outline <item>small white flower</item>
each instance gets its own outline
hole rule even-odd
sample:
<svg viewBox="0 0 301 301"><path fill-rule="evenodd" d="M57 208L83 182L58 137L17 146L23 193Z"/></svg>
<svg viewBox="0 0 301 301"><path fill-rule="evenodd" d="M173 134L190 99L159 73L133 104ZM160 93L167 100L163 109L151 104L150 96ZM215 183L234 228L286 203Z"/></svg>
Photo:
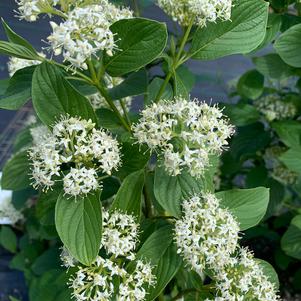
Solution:
<svg viewBox="0 0 301 301"><path fill-rule="evenodd" d="M110 3L106 0L101 0L99 5L90 5L82 7L75 7L68 15L66 20L58 25L54 22L50 22L53 32L48 38L55 55L59 55L62 53L65 60L71 63L71 65L77 68L87 69L86 60L91 58L93 56L97 56L99 51L105 51L108 55L112 55L113 51L116 47L113 34L110 29L110 25L121 19L132 17L132 13L127 9L120 9Z"/></svg>
<svg viewBox="0 0 301 301"><path fill-rule="evenodd" d="M30 128L30 133L32 137L33 143L33 145L38 145L42 141L44 137L50 134L50 132L46 125L40 125Z"/></svg>
<svg viewBox="0 0 301 301"><path fill-rule="evenodd" d="M103 224L102 241L102 245L105 249L108 254L112 254L116 257L120 256L131 257L131 258L138 242L139 229L139 225L135 221L134 216L116 211L112 212L104 211L103 214Z"/></svg>
<svg viewBox="0 0 301 301"><path fill-rule="evenodd" d="M206 26L207 22L215 22L219 19L224 20L230 20L231 16L232 0L158 0L158 4L167 14L171 16L173 20L177 22L183 26L188 26L193 17L195 24L202 27Z"/></svg>
<svg viewBox="0 0 301 301"><path fill-rule="evenodd" d="M266 96L261 98L254 102L255 107L264 115L266 119L270 122L277 120L281 120L288 119L295 117L297 113L297 109L295 105L292 103L283 101L280 96L276 95L268 95Z"/></svg>
<svg viewBox="0 0 301 301"><path fill-rule="evenodd" d="M0 224L7 224L12 225L16 223L24 218L22 213L16 209L12 203L12 196L13 192L8 190L3 190L0 186ZM2 172L0 172L0 181L2 176Z"/></svg>
<svg viewBox="0 0 301 301"><path fill-rule="evenodd" d="M223 117L222 111L215 106L211 107L204 103L199 103L196 99L192 101L187 100L177 96L173 101L166 101L162 100L157 104L155 103L143 110L141 114L142 116L137 124L133 126L133 134L140 144L147 144L150 149L157 151L162 156L166 170L172 175L178 175L185 168L189 171L192 176L197 177L202 176L209 164L209 155L215 154L219 154L227 143L227 139L233 134L234 130L232 126Z"/></svg>
<svg viewBox="0 0 301 301"><path fill-rule="evenodd" d="M68 249L64 246L61 248L62 252L61 250L60 258L62 262L62 266L67 267L65 268L75 267L77 263L77 260L69 253Z"/></svg>
<svg viewBox="0 0 301 301"><path fill-rule="evenodd" d="M38 65L42 62L38 60L28 60L15 57L11 57L9 60L8 64L8 68L9 76L12 77L15 73L17 71L26 67L32 66L34 65ZM40 55L42 55L41 53Z"/></svg>
<svg viewBox="0 0 301 301"><path fill-rule="evenodd" d="M214 269L219 269L230 261L230 256L236 249L239 237L239 224L228 210L219 207L219 200L213 194L205 193L200 196L195 196L190 199L183 202L183 217L175 223L175 239L178 250L178 253L182 255L184 259L196 272L201 274L205 268Z"/></svg>

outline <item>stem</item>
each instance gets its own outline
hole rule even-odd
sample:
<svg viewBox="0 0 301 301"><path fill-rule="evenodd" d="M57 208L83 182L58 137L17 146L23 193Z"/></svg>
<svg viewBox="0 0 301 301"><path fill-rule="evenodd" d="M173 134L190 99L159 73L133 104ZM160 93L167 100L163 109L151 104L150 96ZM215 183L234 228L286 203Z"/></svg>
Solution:
<svg viewBox="0 0 301 301"><path fill-rule="evenodd" d="M125 120L121 115L114 103L114 102L110 96L105 88L98 82L97 81L94 85L105 99L118 118L123 126L127 131L131 132L131 128L130 127Z"/></svg>
<svg viewBox="0 0 301 301"><path fill-rule="evenodd" d="M161 86L157 95L154 101L154 102L158 102L163 94L166 88L166 87L170 80L173 74L176 70L184 61L182 60L182 56L185 46L190 34L192 27L194 23L194 18L192 18L190 23L187 28L182 39L178 52L175 58L174 59L173 64L171 69L168 73L164 81Z"/></svg>
<svg viewBox="0 0 301 301"><path fill-rule="evenodd" d="M119 102L122 108L124 115L129 126L131 126L131 121L128 114L127 110L124 103L123 99L120 99Z"/></svg>

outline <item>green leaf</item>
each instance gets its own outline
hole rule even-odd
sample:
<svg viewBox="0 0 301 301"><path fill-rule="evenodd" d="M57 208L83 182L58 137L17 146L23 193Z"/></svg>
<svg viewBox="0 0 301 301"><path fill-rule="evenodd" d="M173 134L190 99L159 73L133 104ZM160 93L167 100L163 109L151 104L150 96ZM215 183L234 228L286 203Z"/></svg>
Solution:
<svg viewBox="0 0 301 301"><path fill-rule="evenodd" d="M279 279L277 274L275 270L271 264L266 261L262 260L263 259L259 259L255 258L256 261L262 269L265 276L267 276L269 281L273 284L274 284L275 289L278 290L279 288Z"/></svg>
<svg viewBox="0 0 301 301"><path fill-rule="evenodd" d="M174 74L175 96L181 96L185 98L188 98L193 87L195 83L195 77L193 73L186 67L184 66L180 66L176 71Z"/></svg>
<svg viewBox="0 0 301 301"><path fill-rule="evenodd" d="M113 130L119 129L121 127L121 123L117 116L116 116L114 112L109 109L105 108L102 108L95 111L99 119L99 125L104 128L106 129Z"/></svg>
<svg viewBox="0 0 301 301"><path fill-rule="evenodd" d="M63 193L58 198L55 211L55 222L57 231L62 241L72 255L83 264L90 265L95 259L99 251L101 241L102 225L101 204L99 198L99 193L90 194L85 197L75 199L71 198L67 198Z"/></svg>
<svg viewBox="0 0 301 301"><path fill-rule="evenodd" d="M15 139L13 147L13 152L15 153L22 150L27 149L32 145L32 138L29 127L26 127L18 133Z"/></svg>
<svg viewBox="0 0 301 301"><path fill-rule="evenodd" d="M259 187L251 189L235 189L216 193L216 195L220 200L220 204L224 207L229 209L231 213L235 216L240 224L240 228L242 231L247 229L253 227L259 223L264 216L266 212L268 206L269 200L269 189L264 187Z"/></svg>
<svg viewBox="0 0 301 301"><path fill-rule="evenodd" d="M296 215L292 220L290 225L288 229L283 236L281 240L281 246L283 251L288 255L297 259L301 260L301 215Z"/></svg>
<svg viewBox="0 0 301 301"><path fill-rule="evenodd" d="M241 76L237 85L237 91L241 96L245 98L254 100L258 98L263 92L264 86L264 78L262 74L255 70L250 70L245 73L245 74Z"/></svg>
<svg viewBox="0 0 301 301"><path fill-rule="evenodd" d="M260 115L259 113L254 106L248 104L240 103L239 104L231 105L225 105L224 114L230 118L231 122L237 126L242 126L250 124L255 122L259 120Z"/></svg>
<svg viewBox="0 0 301 301"><path fill-rule="evenodd" d="M155 77L152 81L148 87L147 91L147 95L145 99L145 104L147 105L151 104L156 97L164 81L165 80L157 77ZM161 99L170 100L173 98L173 91L172 86L168 83L162 95Z"/></svg>
<svg viewBox="0 0 301 301"><path fill-rule="evenodd" d="M216 23L211 23L207 24L206 28L199 27L193 36L192 45L189 53L194 59L211 60L228 55L241 53L243 54L248 53L255 49L263 40L265 35L268 16L268 3L261 0L240 0L232 7L231 21L219 21Z"/></svg>
<svg viewBox="0 0 301 301"><path fill-rule="evenodd" d="M266 77L274 79L283 79L291 76L294 75L294 69L285 63L278 54L272 53L264 56L260 57L253 58L253 61L258 71L264 75Z"/></svg>
<svg viewBox="0 0 301 301"><path fill-rule="evenodd" d="M0 98L0 108L10 110L16 110L23 106L31 97L31 86L33 73L36 67L37 66L30 66L17 71L12 77L9 82L9 86L5 92Z"/></svg>
<svg viewBox="0 0 301 301"><path fill-rule="evenodd" d="M15 253L17 249L17 239L16 235L13 230L10 227L4 226L1 227L0 236L0 242L3 247L7 250L13 253Z"/></svg>
<svg viewBox="0 0 301 301"><path fill-rule="evenodd" d="M203 178L198 179L190 175L187 171L182 171L181 175L172 176L167 173L163 164L158 163L156 167L155 172L154 192L156 199L161 206L170 214L176 217L181 217L181 204L183 200L192 196L194 194L203 191L213 190L212 184L213 180L212 181L213 175L209 172L206 173Z"/></svg>
<svg viewBox="0 0 301 301"><path fill-rule="evenodd" d="M29 60L41 60L42 58L37 54L31 50L24 46L16 44L9 42L4 41L0 41L0 54L8 55L9 56L16 57Z"/></svg>
<svg viewBox="0 0 301 301"><path fill-rule="evenodd" d="M2 24L6 34L9 41L9 42L20 45L25 47L32 52L38 55L36 52L36 51L30 43L22 37L15 33L1 17Z"/></svg>
<svg viewBox="0 0 301 301"><path fill-rule="evenodd" d="M142 69L138 71L133 73L127 78L119 85L109 90L109 93L113 99L120 99L124 98L128 96L134 96L143 94L146 92L148 83L147 74L145 69Z"/></svg>
<svg viewBox="0 0 301 301"><path fill-rule="evenodd" d="M290 28L281 35L276 41L274 45L275 48L277 52L280 56L284 62L291 66L300 68L301 66L301 58L300 54L301 42L301 23Z"/></svg>
<svg viewBox="0 0 301 301"><path fill-rule="evenodd" d="M290 149L283 154L279 157L280 161L282 161L290 170L301 174L301 147L297 148L294 148Z"/></svg>
<svg viewBox="0 0 301 301"><path fill-rule="evenodd" d="M126 213L135 215L139 220L141 211L141 205L142 191L144 184L144 170L140 170L133 173L126 177L122 183L120 187L113 203L110 210L120 210Z"/></svg>
<svg viewBox="0 0 301 301"><path fill-rule="evenodd" d="M285 121L280 121L272 123L272 127L276 132L283 143L287 145L288 147L297 148L301 146L301 124L299 121L287 120Z"/></svg>
<svg viewBox="0 0 301 301"><path fill-rule="evenodd" d="M1 185L2 189L13 190L19 190L24 189L30 186L30 165L29 160L27 155L27 151L22 151L13 156L5 165L3 169L3 172L1 180Z"/></svg>
<svg viewBox="0 0 301 301"><path fill-rule="evenodd" d="M11 79L4 79L0 80L0 99L2 95L4 95L8 87L9 83L9 80Z"/></svg>
<svg viewBox="0 0 301 301"><path fill-rule="evenodd" d="M172 244L173 238L173 228L169 225L160 228L151 234L141 247L137 254L137 259L143 259L155 266L153 273L156 277L157 282L155 286L150 288L149 293L147 300L154 300L164 289L174 276L178 270L181 264L181 260L177 254L174 245Z"/></svg>
<svg viewBox="0 0 301 301"><path fill-rule="evenodd" d="M68 114L71 116L81 117L86 120L90 119L97 124L97 117L89 101L74 88L64 77L60 69L49 63L45 62L37 66L33 75L32 86L32 98L35 111L42 122L49 126L53 125L62 114Z"/></svg>
<svg viewBox="0 0 301 301"><path fill-rule="evenodd" d="M112 76L119 76L139 69L155 60L163 51L166 45L167 39L167 34L166 25L156 21L140 18L129 19L121 20L113 24L110 28L115 36L115 40L118 50L115 51L114 55L110 57L108 56L105 57L105 66L108 73Z"/></svg>

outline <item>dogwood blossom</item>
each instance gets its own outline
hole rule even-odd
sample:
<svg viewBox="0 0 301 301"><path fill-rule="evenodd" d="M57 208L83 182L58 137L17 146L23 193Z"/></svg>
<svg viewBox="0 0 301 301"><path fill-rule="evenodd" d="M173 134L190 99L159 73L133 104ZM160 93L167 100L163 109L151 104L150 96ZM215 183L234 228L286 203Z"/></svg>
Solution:
<svg viewBox="0 0 301 301"><path fill-rule="evenodd" d="M48 135L50 132L46 125L39 125L30 128L30 132L33 142L34 145L36 145L40 143L44 137Z"/></svg>
<svg viewBox="0 0 301 301"><path fill-rule="evenodd" d="M231 17L232 0L158 0L158 4L167 14L171 16L173 20L177 22L183 26L188 26L193 18L195 24L202 27L206 26L207 22L214 22L218 19L225 20L229 20Z"/></svg>
<svg viewBox="0 0 301 301"><path fill-rule="evenodd" d="M62 53L65 60L71 63L71 65L77 68L87 69L86 59L91 59L92 56L97 56L99 51L105 51L108 55L112 55L115 47L114 36L110 29L111 25L118 20L132 17L132 12L126 8L120 9L113 5L106 0L101 0L98 5L89 5L82 7L75 7L68 15L65 21L59 24L54 22L50 22L53 32L48 38L55 55L59 55Z"/></svg>
<svg viewBox="0 0 301 301"><path fill-rule="evenodd" d="M124 256L133 259L134 254L132 253L135 249L138 242L139 229L139 225L135 221L133 216L116 211L112 212L104 211L103 214L103 225L102 240L102 244L108 254L112 254L117 257L120 256Z"/></svg>
<svg viewBox="0 0 301 301"><path fill-rule="evenodd" d="M222 111L215 106L210 106L205 103L199 103L196 99L192 101L180 97L176 97L173 101L168 101L162 100L157 104L155 103L143 110L141 114L142 116L137 124L133 125L133 134L140 144L147 144L150 149L158 151L159 156L163 157L163 162L168 173L174 176L180 174L185 167L192 176L198 177L201 176L209 165L209 155L220 153L225 145L227 145L227 139L233 134L234 130L232 126L223 117Z"/></svg>
<svg viewBox="0 0 301 301"><path fill-rule="evenodd" d="M32 162L32 177L34 180L33 186L37 188L40 186L46 190L54 185L57 180L63 176L63 181L65 193L69 195L75 196L88 193L99 188L98 177L97 173L100 171L104 173L111 174L113 169L117 169L120 163L120 154L118 142L103 129L95 129L95 124L90 120L85 120L73 117L65 116L53 126L52 133L45 134L39 143L30 148L29 152L29 156ZM71 165L70 170L63 173L62 166L67 164Z"/></svg>
<svg viewBox="0 0 301 301"><path fill-rule="evenodd" d="M68 250L64 245L61 249L60 259L62 262L62 266L63 266L67 268L75 267L77 263L77 261L69 252Z"/></svg>
<svg viewBox="0 0 301 301"><path fill-rule="evenodd" d="M178 253L182 255L184 259L196 272L201 274L206 268L217 270L226 264L231 260L231 255L236 249L239 237L239 224L228 210L220 208L218 199L212 193L204 193L201 195L196 195L183 202L183 217L175 223L175 241L178 249Z"/></svg>
<svg viewBox="0 0 301 301"><path fill-rule="evenodd" d="M0 186L0 224L14 224L23 219L23 214L15 208L12 202L12 196L13 192L9 190L3 190ZM0 172L0 181L2 176L2 172Z"/></svg>
<svg viewBox="0 0 301 301"><path fill-rule="evenodd" d="M266 96L261 98L254 102L255 107L257 108L259 112L261 112L269 122L275 121L276 120L280 120L292 118L297 114L297 110L296 106L292 103L283 101L280 96L276 95L268 95Z"/></svg>
<svg viewBox="0 0 301 301"><path fill-rule="evenodd" d="M259 264L254 258L253 254L245 248L240 248L238 251L238 256L232 258L224 268L218 270L215 276L215 286L217 290L217 296L213 299L206 299L206 301L214 300L217 301L227 301L231 300L236 301L245 301L249 300L256 301L275 301L280 300L275 287L270 281L270 279L264 274L263 270Z"/></svg>
<svg viewBox="0 0 301 301"><path fill-rule="evenodd" d="M9 76L12 77L17 71L26 67L27 67L40 64L42 62L38 60L29 60L13 57L9 58L8 67Z"/></svg>

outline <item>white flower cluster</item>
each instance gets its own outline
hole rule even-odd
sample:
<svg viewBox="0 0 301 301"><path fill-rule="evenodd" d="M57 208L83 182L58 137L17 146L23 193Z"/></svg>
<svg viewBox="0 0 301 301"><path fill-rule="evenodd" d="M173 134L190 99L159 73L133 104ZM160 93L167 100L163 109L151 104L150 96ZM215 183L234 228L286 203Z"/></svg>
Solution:
<svg viewBox="0 0 301 301"><path fill-rule="evenodd" d="M65 60L71 63L71 65L77 68L87 69L86 60L91 58L93 56L97 56L99 51L105 51L108 55L112 55L115 47L114 36L109 27L115 22L121 19L132 18L132 12L126 8L120 9L107 1L108 0L100 0L98 5L92 5L74 8L68 15L66 20L58 25L52 21L51 24L53 32L48 38L55 55L59 55L62 53Z"/></svg>
<svg viewBox="0 0 301 301"><path fill-rule="evenodd" d="M298 179L298 173L295 172L290 170L281 162L279 158L287 149L286 147L278 146L276 145L266 149L265 153L263 157L267 168L270 172L270 174L272 177L285 185L292 185L296 183Z"/></svg>
<svg viewBox="0 0 301 301"><path fill-rule="evenodd" d="M37 20L39 14L44 13L51 13L53 6L57 5L59 2L59 0L16 0L18 7L19 13L18 11L19 17L20 19L24 19L28 21L32 22Z"/></svg>
<svg viewBox="0 0 301 301"><path fill-rule="evenodd" d="M252 253L246 249L240 248L238 251L238 256L233 258L225 267L216 274L216 281L215 285L218 291L217 296L212 300L219 301L245 301L249 300L256 301L275 301L280 300L275 287L269 280L258 263L254 258ZM206 301L210 301L212 299L206 299Z"/></svg>
<svg viewBox="0 0 301 301"><path fill-rule="evenodd" d="M138 240L139 226L132 215L128 215L117 211L110 213L107 211L103 211L103 225L102 240L102 244L107 253L116 256L124 256L130 259L133 259L134 255L133 251L135 250Z"/></svg>
<svg viewBox="0 0 301 301"><path fill-rule="evenodd" d="M91 266L87 267L78 266L78 270L73 278L70 279L70 286L73 290L72 296L78 301L89 300L102 301L113 300L113 296L115 296L117 300L122 301L137 300L135 301L145 300L146 294L146 288L154 284L154 277L152 273L152 269L150 265L140 260L137 260L134 271L132 273L128 273L125 268L121 267L119 264L110 259L105 259L99 256L98 256L95 261Z"/></svg>
<svg viewBox="0 0 301 301"><path fill-rule="evenodd" d="M232 0L158 0L158 4L167 14L171 16L173 20L177 22L183 26L188 26L193 18L195 24L202 27L206 26L206 22L214 22L218 19L225 20L230 20L231 16Z"/></svg>
<svg viewBox="0 0 301 301"><path fill-rule="evenodd" d="M42 140L43 142L43 138L49 134L50 134L50 132L46 125L38 125L37 126L31 127L30 130L31 138L32 136L33 145L37 145L41 143Z"/></svg>
<svg viewBox="0 0 301 301"><path fill-rule="evenodd" d="M23 219L23 214L15 208L13 204L12 203L12 193L14 192L7 190L2 190L0 186L0 224L14 224ZM2 174L0 171L0 181L1 179Z"/></svg>
<svg viewBox="0 0 301 301"><path fill-rule="evenodd" d="M180 174L183 168L187 168L191 175L197 177L201 176L209 164L209 155L220 153L225 145L227 145L227 139L234 133L234 128L223 117L222 111L215 106L210 106L205 103L199 103L196 99L192 101L187 100L177 96L173 101L168 101L162 100L157 104L155 103L143 110L142 115L138 123L133 126L133 134L140 144L146 143L151 150L160 150L163 154L165 167L169 174L174 175Z"/></svg>
<svg viewBox="0 0 301 301"><path fill-rule="evenodd" d="M63 118L53 126L52 133L48 134L37 144L30 148L29 152L29 156L32 161L32 177L34 180L33 186L37 187L41 186L46 190L55 184L55 181L63 174L62 165L69 165L71 168L67 174L64 170L64 187L65 193L73 196L77 196L81 194L86 194L93 190L96 190L99 186L97 178L97 172L102 172L110 175L113 169L117 169L120 163L120 155L118 142L106 132L102 129L95 129L95 125L90 119L88 121L78 118L68 116Z"/></svg>
<svg viewBox="0 0 301 301"><path fill-rule="evenodd" d="M40 64L41 62L42 61L34 60L29 60L13 57L9 58L8 67L9 76L12 77L17 71L26 67L27 67Z"/></svg>
<svg viewBox="0 0 301 301"><path fill-rule="evenodd" d="M62 250L60 255L60 259L62 262L62 266L68 268L75 267L78 262L77 261L69 252L67 248L64 246L60 249Z"/></svg>
<svg viewBox="0 0 301 301"><path fill-rule="evenodd" d="M268 95L262 98L261 98L254 102L255 107L257 108L259 112L263 114L268 121L271 122L275 120L280 120L287 119L295 117L297 113L297 109L295 105L292 103L283 101L280 96L276 95Z"/></svg>
<svg viewBox="0 0 301 301"><path fill-rule="evenodd" d="M182 219L178 220L175 225L175 237L178 253L182 255L185 260L197 273L201 274L205 269L218 270L231 260L231 255L236 249L239 237L239 224L228 210L219 207L219 201L214 194L209 193L205 193L200 196L195 196L190 199L183 202L183 215Z"/></svg>
<svg viewBox="0 0 301 301"><path fill-rule="evenodd" d="M136 260L134 252L138 241L138 232L139 226L135 221L133 216L116 211L110 212L104 210L103 217L103 232L101 248L105 250L107 255L111 255L111 259L105 259L99 256L91 266L87 267L77 266L78 270L75 275L70 280L70 286L73 290L73 296L77 301L88 300L95 300L99 301L116 300L124 301L137 300L145 300L147 287L154 285L155 278L152 272L152 266L140 259ZM125 268L127 262L123 259L135 260L133 270L131 273ZM74 266L74 262L70 259L69 254L66 259L64 254L63 260L67 267Z"/></svg>
<svg viewBox="0 0 301 301"><path fill-rule="evenodd" d="M98 93L96 93L89 96L88 97L92 106L95 110L102 108L111 109L111 108L108 104L103 96ZM109 90L123 82L123 78L117 77L114 78L107 75L104 78L106 85L106 86ZM122 101L126 110L129 111L132 103L132 97L126 97L122 99ZM122 115L124 114L123 109L119 101L114 102L118 110Z"/></svg>

